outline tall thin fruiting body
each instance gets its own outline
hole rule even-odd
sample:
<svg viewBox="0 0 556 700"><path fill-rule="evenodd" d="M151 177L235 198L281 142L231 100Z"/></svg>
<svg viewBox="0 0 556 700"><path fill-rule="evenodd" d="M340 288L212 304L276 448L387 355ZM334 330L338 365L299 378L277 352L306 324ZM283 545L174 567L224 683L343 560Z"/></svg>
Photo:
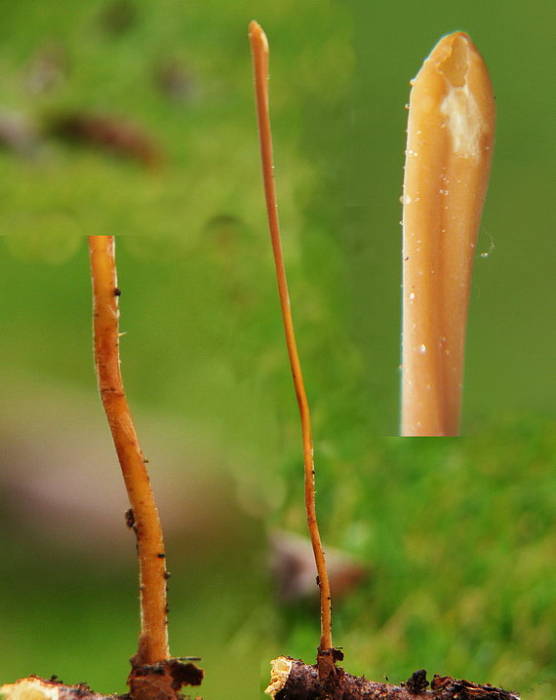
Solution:
<svg viewBox="0 0 556 700"><path fill-rule="evenodd" d="M167 628L167 607L165 551L161 525L152 489L124 390L120 369L119 342L119 321L117 276L115 262L115 236L88 236L93 290L93 323L95 360L99 390L110 428L120 464L132 511L131 523L136 531L140 578L141 633L138 654L135 660L137 664L151 664L169 659Z"/></svg>
<svg viewBox="0 0 556 700"><path fill-rule="evenodd" d="M320 593L321 621L320 651L332 650L331 613L331 599L329 578L318 526L315 503L315 477L310 410L304 385L292 318L287 281L282 252L277 206L277 199L273 173L272 141L269 111L268 86L268 42L265 34L259 24L253 21L249 26L249 36L252 52L263 177L269 227L277 278L277 282L287 348L301 420L304 462L305 490L305 504L309 531L317 570Z"/></svg>
<svg viewBox="0 0 556 700"><path fill-rule="evenodd" d="M427 59L412 84L409 108L403 199L403 337L402 360L402 436L453 436L459 433L463 376L465 335L472 266L478 230L488 182L494 135L495 108L491 84L485 64L469 37L458 31L441 39Z"/></svg>

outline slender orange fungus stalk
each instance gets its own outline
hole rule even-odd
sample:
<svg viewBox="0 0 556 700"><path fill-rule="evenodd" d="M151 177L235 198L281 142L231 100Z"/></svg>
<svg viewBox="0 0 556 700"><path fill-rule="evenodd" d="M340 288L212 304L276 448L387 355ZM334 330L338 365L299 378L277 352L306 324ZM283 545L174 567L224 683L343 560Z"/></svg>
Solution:
<svg viewBox="0 0 556 700"><path fill-rule="evenodd" d="M93 290L93 323L95 360L99 390L110 428L120 464L131 507L131 519L137 538L140 578L141 631L138 654L135 660L137 664L152 664L169 659L166 612L167 607L165 551L161 525L143 454L141 450L124 390L120 369L119 345L118 300L120 292L117 286L114 236L88 236Z"/></svg>
<svg viewBox="0 0 556 700"><path fill-rule="evenodd" d="M456 436L459 432L463 377L465 333L472 266L478 230L488 182L494 135L495 109L491 84L485 64L469 37L458 31L441 39L427 59L412 84L409 109L403 200L403 337L402 360L402 436Z"/></svg>
<svg viewBox="0 0 556 700"><path fill-rule="evenodd" d="M331 613L331 600L329 578L318 526L315 503L315 478L310 410L304 385L291 312L287 280L282 253L275 184L273 174L272 140L269 111L268 84L268 59L269 53L267 37L259 24L253 21L249 26L249 37L251 46L254 70L255 88L263 177L269 227L277 278L277 282L287 348L301 420L304 462L305 488L305 504L309 532L316 564L320 592L321 624L320 651L332 651Z"/></svg>

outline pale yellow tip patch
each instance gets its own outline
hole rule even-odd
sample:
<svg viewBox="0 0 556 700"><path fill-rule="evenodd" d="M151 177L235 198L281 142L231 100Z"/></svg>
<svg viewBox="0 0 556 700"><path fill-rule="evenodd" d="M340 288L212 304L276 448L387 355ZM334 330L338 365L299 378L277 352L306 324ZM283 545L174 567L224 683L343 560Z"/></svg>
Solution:
<svg viewBox="0 0 556 700"><path fill-rule="evenodd" d="M461 87L451 87L442 101L440 108L441 113L447 117L447 126L452 139L452 146L455 153L463 157L478 157L480 153L481 136L483 129L483 120L475 98L465 84Z"/></svg>
<svg viewBox="0 0 556 700"><path fill-rule="evenodd" d="M440 110L447 118L447 127L451 135L453 149L455 153L463 157L478 157L480 153L481 136L483 129L483 119L475 97L469 87L469 72L474 48L470 39L466 34L459 32L445 38L443 42L446 46L446 54L437 66L438 71L444 76L447 84L447 92L440 106Z"/></svg>
<svg viewBox="0 0 556 700"><path fill-rule="evenodd" d="M260 24L257 21L253 20L249 23L249 37L251 41L259 41L261 44L264 51L268 52L269 47L267 38L265 33Z"/></svg>

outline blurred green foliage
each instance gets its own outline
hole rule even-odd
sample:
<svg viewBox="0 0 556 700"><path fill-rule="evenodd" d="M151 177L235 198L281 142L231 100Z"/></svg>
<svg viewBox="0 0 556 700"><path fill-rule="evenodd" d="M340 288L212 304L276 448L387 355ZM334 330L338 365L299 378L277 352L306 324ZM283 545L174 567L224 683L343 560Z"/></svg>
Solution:
<svg viewBox="0 0 556 700"><path fill-rule="evenodd" d="M0 264L4 411L10 412L10 397L48 384L95 392L90 353L90 295L84 235L117 234L122 314L124 375L132 404L156 413L177 415L213 445L234 485L230 497L243 503L261 530L257 540L203 562L181 561L176 544L171 626L174 654L201 653L207 673L206 697L256 697L270 657L282 652L311 659L318 636L318 620L311 605L285 610L276 604L263 569L262 530L273 523L303 532L298 422L284 350L262 199L246 23L256 16L271 40L271 102L284 244L301 352L314 415L320 507L326 541L371 563L370 581L337 607L335 638L344 648L349 671L400 680L419 667L515 687L531 700L555 695L555 574L549 558L555 547L554 404L556 376L551 370L556 327L547 318L552 291L552 223L547 216L554 148L551 33L556 13L552 1L488 3L373 3L366 0L158 2L4 2L0 33L0 110L35 122L38 136L31 156L0 150ZM408 81L440 34L455 29L468 30L489 64L498 102L497 149L479 250L490 254L477 260L468 340L465 427L470 437L460 440L380 439L396 433L399 352L400 204ZM85 680L101 691L123 690L126 657L134 651L137 622L132 559L103 563L59 549L50 552L4 513L0 589L0 680L56 672L69 682ZM155 170L89 145L66 143L47 134L52 115L74 112L109 115L139 125L165 153L165 163Z"/></svg>

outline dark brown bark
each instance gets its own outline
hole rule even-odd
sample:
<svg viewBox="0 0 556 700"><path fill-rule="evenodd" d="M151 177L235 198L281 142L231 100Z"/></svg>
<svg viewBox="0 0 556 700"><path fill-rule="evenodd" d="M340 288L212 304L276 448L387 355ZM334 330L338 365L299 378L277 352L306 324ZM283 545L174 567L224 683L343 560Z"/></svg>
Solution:
<svg viewBox="0 0 556 700"><path fill-rule="evenodd" d="M478 685L468 681L435 675L430 683L426 680L426 671L422 670L414 673L406 682L399 685L375 682L349 674L340 668L324 682L319 679L317 666L306 665L301 661L282 657L273 662L273 683L267 691L276 700L454 700L519 700L519 695L488 685ZM281 671L275 672L277 661L281 661ZM288 661L291 665L289 673L285 671Z"/></svg>

